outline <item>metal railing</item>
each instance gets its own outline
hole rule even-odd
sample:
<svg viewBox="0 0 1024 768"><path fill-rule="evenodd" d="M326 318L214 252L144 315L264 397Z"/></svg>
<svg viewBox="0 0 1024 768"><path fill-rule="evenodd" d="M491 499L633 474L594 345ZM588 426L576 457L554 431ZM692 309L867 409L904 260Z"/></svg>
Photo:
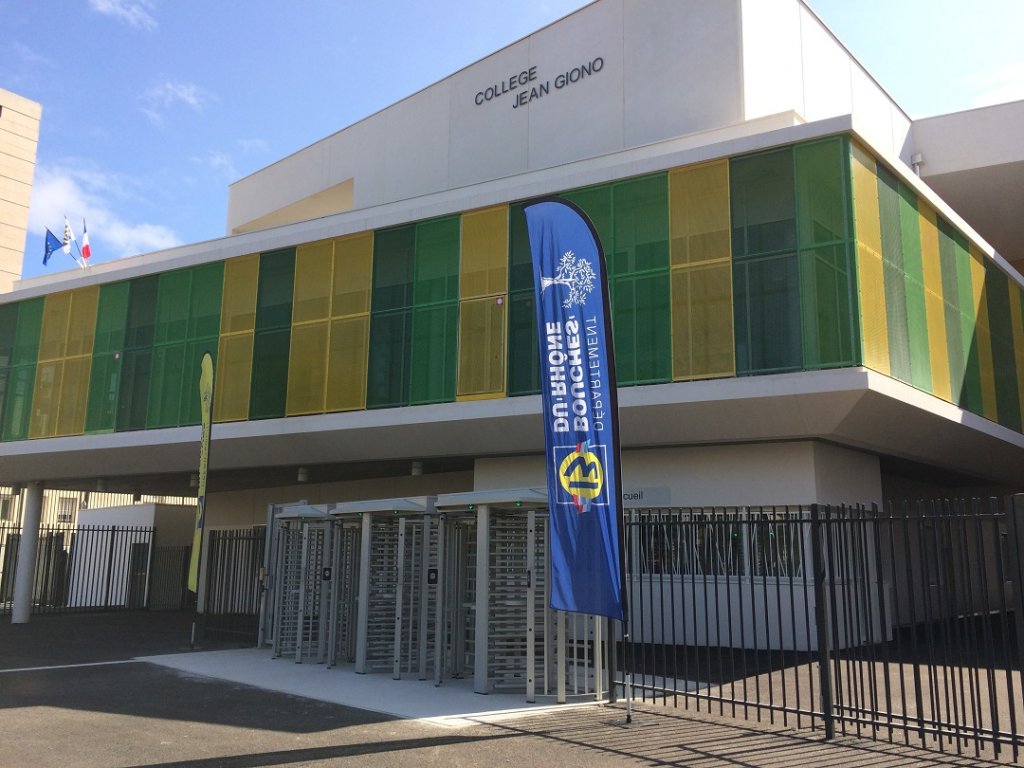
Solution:
<svg viewBox="0 0 1024 768"><path fill-rule="evenodd" d="M202 609L204 632L231 636L256 643L263 586L262 571L264 564L265 528L248 528L227 530L209 530L204 570L206 575Z"/></svg>
<svg viewBox="0 0 1024 768"><path fill-rule="evenodd" d="M1024 741L1024 689L1021 678L1024 611L1021 560L1024 543L1024 496L1008 501L932 502L885 510L817 506L635 510L626 521L627 584L629 628L623 661L634 677L634 695L640 699L782 724L917 745L953 753L1019 758Z"/></svg>

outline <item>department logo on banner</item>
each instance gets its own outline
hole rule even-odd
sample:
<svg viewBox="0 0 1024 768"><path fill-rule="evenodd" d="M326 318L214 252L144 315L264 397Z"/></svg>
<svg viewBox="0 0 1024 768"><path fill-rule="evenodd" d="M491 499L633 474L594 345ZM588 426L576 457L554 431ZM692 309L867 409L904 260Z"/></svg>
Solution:
<svg viewBox="0 0 1024 768"><path fill-rule="evenodd" d="M570 506L578 514L586 514L592 505L607 506L606 482L607 452L605 445L593 445L590 441L570 446L555 445L552 454L554 475L558 478L562 494L557 501L560 506Z"/></svg>

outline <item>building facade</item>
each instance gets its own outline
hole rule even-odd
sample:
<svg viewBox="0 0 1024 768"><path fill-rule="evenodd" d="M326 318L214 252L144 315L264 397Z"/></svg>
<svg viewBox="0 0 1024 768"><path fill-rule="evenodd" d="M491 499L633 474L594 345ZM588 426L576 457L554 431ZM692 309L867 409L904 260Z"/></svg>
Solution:
<svg viewBox="0 0 1024 768"><path fill-rule="evenodd" d="M28 224L29 206L34 174L42 108L39 104L0 87L0 293L9 292L21 274L22 257Z"/></svg>

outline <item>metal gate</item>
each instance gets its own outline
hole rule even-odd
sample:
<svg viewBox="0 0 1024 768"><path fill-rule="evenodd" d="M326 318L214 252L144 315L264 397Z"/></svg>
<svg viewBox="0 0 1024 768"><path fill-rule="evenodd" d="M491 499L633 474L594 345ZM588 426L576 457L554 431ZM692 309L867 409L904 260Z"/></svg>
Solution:
<svg viewBox="0 0 1024 768"><path fill-rule="evenodd" d="M261 575L264 557L265 534L262 528L208 530L205 588L203 598L202 624L204 632L233 638L243 642L256 643L262 586Z"/></svg>
<svg viewBox="0 0 1024 768"><path fill-rule="evenodd" d="M281 513L275 522L277 550L275 569L275 594L273 644L274 657L288 656L299 662L309 660L324 661L327 653L327 618L330 590L325 567L331 561L332 521L324 510L304 506Z"/></svg>

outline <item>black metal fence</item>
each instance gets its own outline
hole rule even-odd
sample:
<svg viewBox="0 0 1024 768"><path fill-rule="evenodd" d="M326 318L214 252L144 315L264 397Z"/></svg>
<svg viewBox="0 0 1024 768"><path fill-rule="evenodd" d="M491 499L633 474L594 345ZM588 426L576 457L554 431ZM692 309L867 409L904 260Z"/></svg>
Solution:
<svg viewBox="0 0 1024 768"><path fill-rule="evenodd" d="M75 611L100 611L142 609L148 605L153 529L149 527L125 526L91 526L73 527L46 526L40 527L32 592L31 612L36 613L53 613ZM21 536L20 526L0 526L0 613L10 612L13 602Z"/></svg>
<svg viewBox="0 0 1024 768"><path fill-rule="evenodd" d="M625 523L630 636L624 650L636 698L771 722L913 744L955 753L1019 758L1024 739L1024 693L1020 667L1024 656L1024 596L1021 563L1024 546L1024 496L1009 501L933 502L886 510L840 507L705 508L632 511Z"/></svg>
<svg viewBox="0 0 1024 768"><path fill-rule="evenodd" d="M203 615L203 628L206 633L231 636L240 640L256 643L263 585L262 574L264 565L265 529L259 528L208 531L207 557Z"/></svg>

